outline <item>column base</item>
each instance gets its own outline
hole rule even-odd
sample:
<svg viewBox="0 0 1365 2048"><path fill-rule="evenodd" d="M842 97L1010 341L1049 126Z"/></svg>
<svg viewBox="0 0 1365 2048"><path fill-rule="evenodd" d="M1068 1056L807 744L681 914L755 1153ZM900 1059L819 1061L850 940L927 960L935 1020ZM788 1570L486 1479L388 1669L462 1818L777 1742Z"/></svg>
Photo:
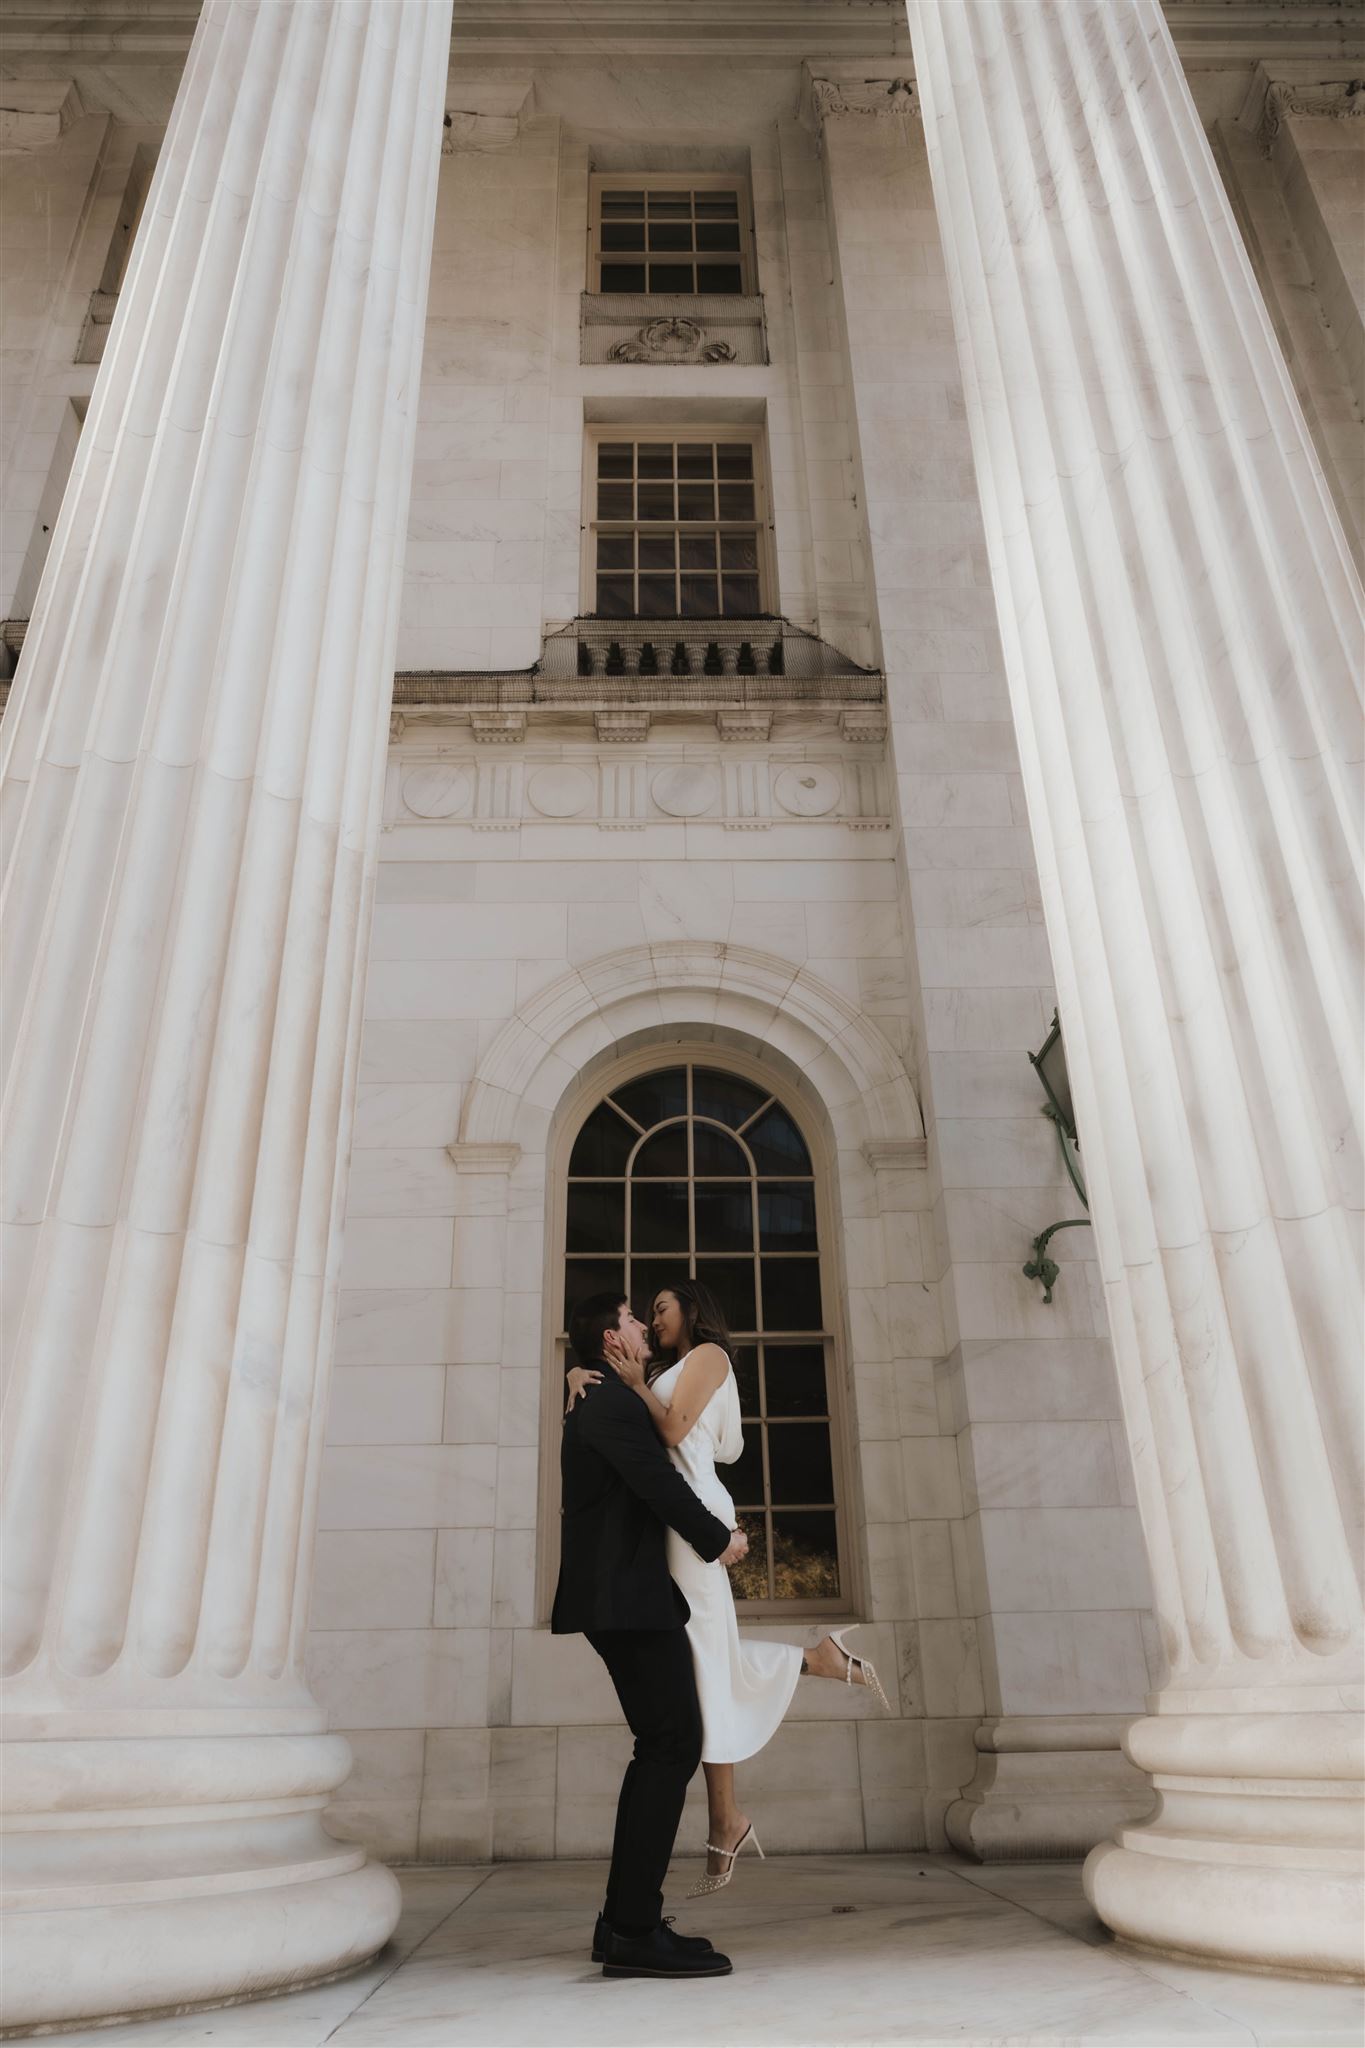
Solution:
<svg viewBox="0 0 1365 2048"><path fill-rule="evenodd" d="M224 1737L16 1742L7 1747L6 1786L9 1821L5 1855L5 2035L254 1998L346 1972L379 1951L396 1925L402 1898L393 1873L324 1831L320 1810L349 1767L349 1748L339 1736L282 1734Z"/></svg>
<svg viewBox="0 0 1365 2048"><path fill-rule="evenodd" d="M1127 1759L1120 1745L1129 1717L1093 1716L1012 1716L984 1724L974 1735L979 1756L974 1777L945 1815L946 1834L955 1848L983 1863L1035 1859L1080 1859L1125 1822L1139 1820L1151 1811L1154 1796L1147 1778Z"/></svg>
<svg viewBox="0 0 1365 2048"><path fill-rule="evenodd" d="M1096 1912L1119 1938L1183 1959L1345 1981L1365 1977L1365 1861L1360 1854L1362 1778L1360 1717L1342 1713L1154 1716L1136 1722L1124 1742L1132 1760L1152 1773L1160 1804L1150 1821L1118 1829L1116 1840L1097 1846L1085 1864L1083 1885Z"/></svg>

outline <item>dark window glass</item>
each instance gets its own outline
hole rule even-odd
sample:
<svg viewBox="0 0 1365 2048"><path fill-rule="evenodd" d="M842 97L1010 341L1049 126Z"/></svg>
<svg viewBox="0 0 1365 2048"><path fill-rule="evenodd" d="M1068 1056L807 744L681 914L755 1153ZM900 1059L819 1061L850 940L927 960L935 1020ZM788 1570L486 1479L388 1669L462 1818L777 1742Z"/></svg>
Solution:
<svg viewBox="0 0 1365 2048"><path fill-rule="evenodd" d="M597 565L599 569L619 569L630 570L633 566L634 537L630 535L613 535L599 534L597 546Z"/></svg>
<svg viewBox="0 0 1365 2048"><path fill-rule="evenodd" d="M680 535L680 566L685 570L713 571L716 563L716 542L714 534L692 536Z"/></svg>
<svg viewBox="0 0 1365 2048"><path fill-rule="evenodd" d="M764 1251L813 1251L817 1249L814 1182L789 1184L767 1182L758 1189L760 1245Z"/></svg>
<svg viewBox="0 0 1365 2048"><path fill-rule="evenodd" d="M641 443L637 451L637 473L641 478L658 479L671 479L674 473L674 452L672 443Z"/></svg>
<svg viewBox="0 0 1365 2048"><path fill-rule="evenodd" d="M642 294L646 288L646 270L644 264L603 262L601 266L600 287L602 294Z"/></svg>
<svg viewBox="0 0 1365 2048"><path fill-rule="evenodd" d="M661 1289L675 1287L678 1282L688 1279L688 1261L651 1256L631 1259L631 1300L637 1314L650 1325L654 1299Z"/></svg>
<svg viewBox="0 0 1365 2048"><path fill-rule="evenodd" d="M710 484L686 483L678 485L678 517L683 520L710 520L715 518L715 491ZM708 543L712 551L710 559L714 563L714 538L708 535Z"/></svg>
<svg viewBox="0 0 1365 2048"><path fill-rule="evenodd" d="M773 1423L768 1430L768 1456L772 1499L775 1505L791 1503L820 1504L833 1500L833 1478L828 1426L822 1422L802 1423Z"/></svg>
<svg viewBox="0 0 1365 2048"><path fill-rule="evenodd" d="M760 1512L739 1516L739 1522L749 1539L750 1547L744 1559L730 1570L730 1583L734 1598L764 1600L769 1597L768 1552L766 1517Z"/></svg>
<svg viewBox="0 0 1365 2048"><path fill-rule="evenodd" d="M810 1174L811 1166L808 1151L792 1119L775 1104L745 1132L746 1139L754 1154L758 1172L762 1174Z"/></svg>
<svg viewBox="0 0 1365 2048"><path fill-rule="evenodd" d="M624 1299L624 1259L566 1258L564 1301L564 1328L568 1328L574 1305L593 1293L621 1288Z"/></svg>
<svg viewBox="0 0 1365 2048"><path fill-rule="evenodd" d="M601 232L601 246L604 251L620 251L643 250L645 246L645 232L643 222L620 221L610 222L604 220ZM718 244L708 244L705 246L725 246Z"/></svg>
<svg viewBox="0 0 1365 2048"><path fill-rule="evenodd" d="M720 518L753 518L755 505L753 484L722 484L718 491Z"/></svg>
<svg viewBox="0 0 1365 2048"><path fill-rule="evenodd" d="M704 617L709 618L718 616L718 596L716 579L684 576L681 580L681 615L685 617Z"/></svg>
<svg viewBox="0 0 1365 2048"><path fill-rule="evenodd" d="M757 569L757 537L751 533L732 534L723 532L720 537L721 565L723 569L754 573Z"/></svg>
<svg viewBox="0 0 1365 2048"><path fill-rule="evenodd" d="M699 1176L749 1174L749 1160L737 1142L712 1126L700 1123L694 1125L694 1172Z"/></svg>
<svg viewBox="0 0 1365 2048"><path fill-rule="evenodd" d="M688 1168L686 1126L681 1124L667 1126L644 1142L636 1155L632 1172L635 1177L673 1177L686 1174Z"/></svg>
<svg viewBox="0 0 1365 2048"><path fill-rule="evenodd" d="M633 444L614 444L600 443L598 449L597 475L601 478L630 478L633 473Z"/></svg>
<svg viewBox="0 0 1365 2048"><path fill-rule="evenodd" d="M672 533L660 536L640 537L638 554L638 565L641 571L672 571L676 565L676 538Z"/></svg>
<svg viewBox="0 0 1365 2048"><path fill-rule="evenodd" d="M824 1347L820 1345L764 1345L763 1364L767 1414L771 1416L824 1415L828 1413L828 1396Z"/></svg>
<svg viewBox="0 0 1365 2048"><path fill-rule="evenodd" d="M759 611L759 586L756 578L726 576L723 585L723 615L732 618L754 617Z"/></svg>
<svg viewBox="0 0 1365 2048"><path fill-rule="evenodd" d="M644 191L613 191L604 192L602 198L602 210L604 218L619 215L642 214L644 209Z"/></svg>
<svg viewBox="0 0 1365 2048"><path fill-rule="evenodd" d="M835 1515L829 1511L818 1513L774 1512L772 1516L773 1576L775 1597L791 1599L821 1599L838 1597L839 1587Z"/></svg>
<svg viewBox="0 0 1365 2048"><path fill-rule="evenodd" d="M623 1183L571 1183L568 1196L566 1247L571 1252L616 1252L624 1254L625 1240L625 1208Z"/></svg>
<svg viewBox="0 0 1365 2048"><path fill-rule="evenodd" d="M631 1196L631 1243L633 1251L646 1252L662 1251L686 1254L689 1247L687 1182L633 1182Z"/></svg>
<svg viewBox="0 0 1365 2048"><path fill-rule="evenodd" d="M762 1450L762 1431L754 1428L745 1432L744 1449L739 1459L721 1473L722 1479L737 1509L761 1507L764 1501Z"/></svg>
<svg viewBox="0 0 1365 2048"><path fill-rule="evenodd" d="M631 579L611 579L599 577L597 584L597 612L600 616L612 618L624 618L634 616L634 591Z"/></svg>
<svg viewBox="0 0 1365 2048"><path fill-rule="evenodd" d="M649 290L653 293L690 293L693 289L693 272L691 264L656 263L652 261L649 267Z"/></svg>
<svg viewBox="0 0 1365 2048"><path fill-rule="evenodd" d="M629 483L611 482L599 482L597 493L597 515L599 519L612 520L616 519L629 520L633 515L633 489Z"/></svg>
<svg viewBox="0 0 1365 2048"><path fill-rule="evenodd" d="M752 1347L743 1346L736 1349L732 1362L737 1384L742 1418L756 1418L759 1413L759 1389L757 1356Z"/></svg>
<svg viewBox="0 0 1365 2048"><path fill-rule="evenodd" d="M703 251L738 251L740 247L740 233L738 224L718 222L713 223L699 222L696 229L696 247ZM633 242L613 245L621 247L635 247L639 245Z"/></svg>
<svg viewBox="0 0 1365 2048"><path fill-rule="evenodd" d="M590 1175L620 1175L624 1173L628 1156L638 1136L608 1103L602 1103L586 1120L573 1147L569 1170L571 1176Z"/></svg>
<svg viewBox="0 0 1365 2048"><path fill-rule="evenodd" d="M651 251L686 251L692 249L692 227L689 221L676 222L660 221L651 216L649 228L649 247Z"/></svg>
<svg viewBox="0 0 1365 2048"><path fill-rule="evenodd" d="M698 219L735 219L738 215L738 200L734 193L710 193L700 192L695 195L695 211Z"/></svg>
<svg viewBox="0 0 1365 2048"><path fill-rule="evenodd" d="M763 1257L761 1262L765 1328L795 1331L822 1329L819 1260L802 1258L782 1259Z"/></svg>
<svg viewBox="0 0 1365 2048"><path fill-rule="evenodd" d="M698 292L734 295L742 293L742 273L738 263L698 262L696 275ZM674 287L654 287L668 289Z"/></svg>
<svg viewBox="0 0 1365 2048"><path fill-rule="evenodd" d="M753 1234L751 1184L747 1181L736 1185L717 1182L698 1186L694 1189L696 1246L698 1252L739 1252L752 1250Z"/></svg>
<svg viewBox="0 0 1365 2048"><path fill-rule="evenodd" d="M682 478L699 479L712 477L714 473L714 451L710 444L681 444L678 449L678 475Z"/></svg>
<svg viewBox="0 0 1365 2048"><path fill-rule="evenodd" d="M747 479L753 476L753 449L748 443L720 443L717 449L718 474L723 479Z"/></svg>
<svg viewBox="0 0 1365 2048"><path fill-rule="evenodd" d="M638 591L638 617L657 619L675 617L677 612L675 585L673 577L650 577L642 575L639 580Z"/></svg>
<svg viewBox="0 0 1365 2048"><path fill-rule="evenodd" d="M760 1109L767 1098L763 1090L739 1077L720 1070L696 1068L693 1075L694 1115L713 1119L734 1129L740 1128Z"/></svg>
<svg viewBox="0 0 1365 2048"><path fill-rule="evenodd" d="M699 1258L696 1262L696 1276L716 1295L732 1332L747 1332L756 1329L754 1267L752 1259Z"/></svg>
<svg viewBox="0 0 1365 2048"><path fill-rule="evenodd" d="M687 1106L685 1069L671 1069L664 1072L649 1074L615 1089L611 1099L644 1129L649 1130L662 1121L684 1114Z"/></svg>
<svg viewBox="0 0 1365 2048"><path fill-rule="evenodd" d="M674 516L674 496L672 483L642 483L637 486L638 506L638 516L641 521L652 520L671 520Z"/></svg>
<svg viewBox="0 0 1365 2048"><path fill-rule="evenodd" d="M648 196L650 218L687 219L691 213L691 194L685 192L651 191Z"/></svg>

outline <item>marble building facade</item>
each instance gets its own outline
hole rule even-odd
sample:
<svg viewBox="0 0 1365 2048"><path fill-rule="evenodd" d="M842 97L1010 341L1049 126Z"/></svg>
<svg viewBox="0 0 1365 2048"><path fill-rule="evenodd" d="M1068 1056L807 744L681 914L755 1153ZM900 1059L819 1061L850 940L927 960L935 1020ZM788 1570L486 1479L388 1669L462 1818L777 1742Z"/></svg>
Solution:
<svg viewBox="0 0 1365 2048"><path fill-rule="evenodd" d="M7 1286L13 1362L9 1637L18 2022L113 2014L303 1980L373 1951L395 1911L386 1865L605 1854L625 1747L614 1696L586 1645L549 1636L564 1293L613 1243L576 1238L569 1181L581 1131L606 1096L665 1072L717 1074L776 1103L805 1143L819 1255L829 1491L781 1494L774 1451L756 1481L763 1540L817 1527L792 1590L762 1588L745 1625L788 1638L854 1616L894 1698L890 1719L812 1685L741 1782L773 1850L958 1849L985 1859L1083 1855L1101 1916L1150 1945L1333 1975L1357 1968L1360 1695L1352 1054L1360 1013L1349 845L1365 481L1365 21L1325 5L1112 5L782 0L711 9L464 5L425 0L166 7L137 22L30 0L1 50L5 646L20 660L7 725ZM1060 1004L1096 1227L1057 1236L1052 1300L1022 1270L1037 1232L1078 1209L1030 1061ZM715 475L722 614L701 609L696 526L659 572L642 507ZM642 596L652 564L690 610ZM767 1441L790 1429L765 1372Z"/></svg>

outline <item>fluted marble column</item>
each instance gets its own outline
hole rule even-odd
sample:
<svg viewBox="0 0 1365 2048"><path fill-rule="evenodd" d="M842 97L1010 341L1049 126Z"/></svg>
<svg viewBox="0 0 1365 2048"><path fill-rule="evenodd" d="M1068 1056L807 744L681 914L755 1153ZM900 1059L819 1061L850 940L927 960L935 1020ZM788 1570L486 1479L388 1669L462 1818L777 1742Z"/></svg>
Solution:
<svg viewBox="0 0 1365 2048"><path fill-rule="evenodd" d="M343 1969L382 1945L397 1918L395 1880L322 1830L320 1811L350 1765L301 1674L315 1501L449 44L451 0L207 0L184 74L35 611L6 737L4 1126L9 1370L4 1533L8 2024L32 2024L241 1995Z"/></svg>
<svg viewBox="0 0 1365 2048"><path fill-rule="evenodd" d="M909 14L1009 679L1105 1285L1169 1675L1126 1745L1160 1792L1157 1813L1091 1853L1085 1881L1097 1910L1120 1935L1155 1947L1277 1967L1344 1974L1360 1969L1360 1285L1359 751L1361 594L1301 416L1156 0L909 0Z"/></svg>

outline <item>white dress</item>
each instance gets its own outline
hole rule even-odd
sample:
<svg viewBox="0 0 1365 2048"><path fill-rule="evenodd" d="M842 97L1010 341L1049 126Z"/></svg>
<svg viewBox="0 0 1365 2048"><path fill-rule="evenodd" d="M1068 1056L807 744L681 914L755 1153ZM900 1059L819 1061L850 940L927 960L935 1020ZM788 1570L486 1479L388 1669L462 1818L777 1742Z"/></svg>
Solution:
<svg viewBox="0 0 1365 2048"><path fill-rule="evenodd" d="M693 1655L703 1723L703 1761L711 1763L741 1763L765 1746L785 1715L802 1669L803 1653L800 1645L740 1638L728 1573L719 1563L706 1563L686 1540L670 1529L667 1533L669 1571L691 1608L686 1630ZM716 1473L716 1463L734 1464L743 1450L738 1389L731 1369L686 1437L668 1455L703 1503L732 1530L738 1524L732 1498ZM652 1382L652 1392L669 1407L685 1357Z"/></svg>

